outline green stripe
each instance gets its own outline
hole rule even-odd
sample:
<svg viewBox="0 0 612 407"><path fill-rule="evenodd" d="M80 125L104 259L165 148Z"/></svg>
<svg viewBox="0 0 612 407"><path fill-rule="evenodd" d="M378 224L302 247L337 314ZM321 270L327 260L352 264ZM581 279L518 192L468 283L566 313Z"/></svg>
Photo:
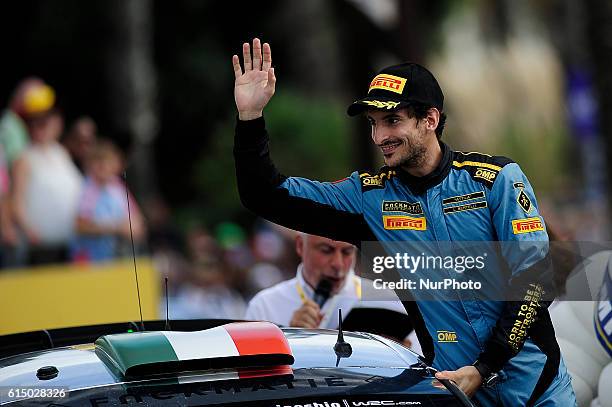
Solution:
<svg viewBox="0 0 612 407"><path fill-rule="evenodd" d="M178 361L178 358L170 343L162 333L156 332L140 332L124 334L108 335L100 337L95 343L97 350L102 351L120 371L124 374L128 368L139 365L159 362Z"/></svg>

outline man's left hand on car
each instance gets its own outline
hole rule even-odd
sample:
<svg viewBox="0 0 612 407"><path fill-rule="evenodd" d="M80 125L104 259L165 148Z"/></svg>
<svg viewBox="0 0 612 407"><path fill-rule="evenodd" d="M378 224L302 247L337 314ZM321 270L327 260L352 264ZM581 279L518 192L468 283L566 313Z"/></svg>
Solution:
<svg viewBox="0 0 612 407"><path fill-rule="evenodd" d="M438 379L447 379L453 381L468 397L472 397L476 392L482 383L482 378L478 370L473 366L466 366L454 371L441 371L436 373L435 377Z"/></svg>

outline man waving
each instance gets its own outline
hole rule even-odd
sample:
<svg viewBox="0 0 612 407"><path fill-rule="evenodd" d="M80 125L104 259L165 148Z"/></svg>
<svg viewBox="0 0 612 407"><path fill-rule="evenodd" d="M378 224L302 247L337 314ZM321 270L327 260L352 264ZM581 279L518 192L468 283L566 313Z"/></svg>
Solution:
<svg viewBox="0 0 612 407"><path fill-rule="evenodd" d="M349 106L348 115L365 114L370 124L372 140L384 156L385 166L375 172L354 172L346 179L331 183L285 176L278 172L271 159L263 111L274 93L276 82L269 45L255 39L252 46L243 44L243 67L238 56L234 54L235 98L238 114L234 150L238 187L243 204L252 211L272 221L294 229L360 245L364 241L399 242L432 242L499 241L519 244L500 245L505 266L486 271L499 282L500 291L520 293L520 301L482 301L470 299L458 292L454 301L428 301L404 302L426 357L440 371L436 377L454 380L462 390L483 405L575 406L575 396L555 339L539 275L549 265L548 238L532 187L518 165L508 158L454 151L441 140L446 118L443 108L444 97L438 82L428 70L418 64L406 63L383 68L371 81L367 95ZM457 340L447 340L447 333Z"/></svg>

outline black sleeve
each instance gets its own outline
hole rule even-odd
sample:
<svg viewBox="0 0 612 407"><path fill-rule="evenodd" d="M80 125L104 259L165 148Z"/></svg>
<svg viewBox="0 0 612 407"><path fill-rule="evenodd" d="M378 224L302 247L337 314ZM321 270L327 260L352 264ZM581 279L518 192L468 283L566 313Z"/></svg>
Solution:
<svg viewBox="0 0 612 407"><path fill-rule="evenodd" d="M345 241L359 246L362 241L372 241L376 239L365 221L363 215L342 210L326 204L304 197L290 195L287 189L279 187L288 178L279 173L271 159L269 149L269 139L265 126L264 117L249 121L237 121L234 148L234 156L238 190L242 204L258 215L275 223L303 232L328 237L335 240Z"/></svg>
<svg viewBox="0 0 612 407"><path fill-rule="evenodd" d="M478 358L478 362L483 364L492 372L496 372L502 369L503 365L513 357L520 352L527 338L531 336L536 330L538 333L538 344L543 342L544 337L551 337L554 341L554 331L551 325L545 329L543 327L549 318L547 309L551 302L549 298L552 292L551 280L547 278L552 270L550 256L548 255L512 280L507 300L504 304L504 308L500 317L484 350ZM541 349L545 354L549 354L548 349Z"/></svg>

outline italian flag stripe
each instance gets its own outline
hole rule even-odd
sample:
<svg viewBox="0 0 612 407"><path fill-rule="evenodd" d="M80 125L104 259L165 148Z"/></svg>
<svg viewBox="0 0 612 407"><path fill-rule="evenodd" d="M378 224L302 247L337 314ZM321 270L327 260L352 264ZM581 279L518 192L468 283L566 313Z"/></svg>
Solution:
<svg viewBox="0 0 612 407"><path fill-rule="evenodd" d="M154 363L161 361L175 361L179 360L173 348L167 339L158 332L139 332L137 333L110 335L101 338L96 341L96 345L106 345L107 352L111 352L119 356L119 360L116 360L119 368L124 371L131 366Z"/></svg>
<svg viewBox="0 0 612 407"><path fill-rule="evenodd" d="M232 323L198 332L185 332L163 331L108 335L99 338L96 342L96 352L101 352L109 358L112 364L125 374L129 370L133 371L142 366L151 364L178 361L221 358L258 355L287 355L285 360L293 362L292 353L287 340L282 332L276 325L266 322L243 322ZM238 369L235 374L241 376L279 374L291 369L287 366L258 370L251 369L243 370Z"/></svg>
<svg viewBox="0 0 612 407"><path fill-rule="evenodd" d="M284 354L291 354L291 350L285 337L281 330L276 326L270 323L254 322L244 322L242 323L231 323L223 326L229 333L240 355Z"/></svg>
<svg viewBox="0 0 612 407"><path fill-rule="evenodd" d="M221 326L217 327L197 332L182 332L164 331L160 332L166 338L179 360L201 359L222 357L241 356L229 333Z"/></svg>
<svg viewBox="0 0 612 407"><path fill-rule="evenodd" d="M259 322L248 322L244 323L232 323L198 332L184 332L162 331L158 333L164 336L179 360L184 360L238 356L276 354L291 354L291 350L283 333L275 325Z"/></svg>

